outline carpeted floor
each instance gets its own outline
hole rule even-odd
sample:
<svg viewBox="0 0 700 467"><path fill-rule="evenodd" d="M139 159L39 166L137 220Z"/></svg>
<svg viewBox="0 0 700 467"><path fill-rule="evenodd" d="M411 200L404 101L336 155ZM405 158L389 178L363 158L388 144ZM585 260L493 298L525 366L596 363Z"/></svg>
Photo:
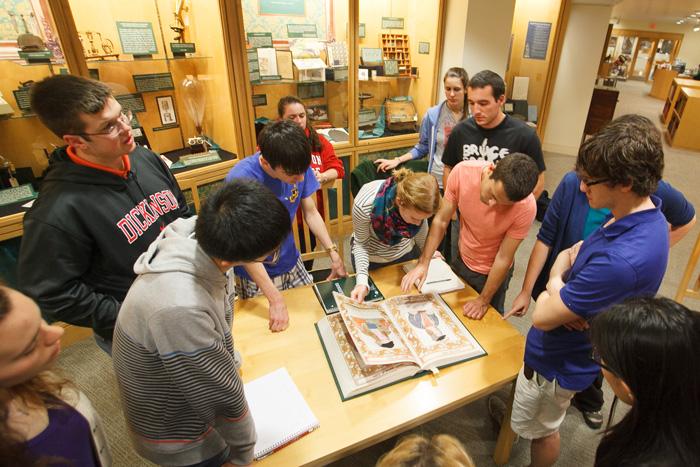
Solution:
<svg viewBox="0 0 700 467"><path fill-rule="evenodd" d="M116 466L130 466L151 465L139 457L131 447L120 407L111 361L90 339L67 348L60 357L58 367L87 394L104 420ZM412 431L427 434L450 433L462 441L478 466L494 466L491 456L495 445L496 435L487 413L486 400L482 399L423 425ZM600 434L586 427L578 410L570 408L561 430L562 452L558 466L591 466ZM700 197L694 172L696 168L700 169L700 153L666 148L665 179L682 191L696 207L700 207ZM637 113L648 116L659 126L658 116L663 106L663 101L648 97L649 84L632 81L617 83L621 92L616 114ZM698 231L696 226L680 244L673 248L669 266L660 293L666 296L674 296ZM519 291L527 262L539 226L537 222L517 253L515 271L505 304L510 304ZM547 165L546 188L552 193L565 172L573 168L575 157L546 152L545 159ZM337 467L346 466L351 467L372 466L380 455L393 447L396 439L390 439L332 464ZM515 445L509 465L526 465L529 461L529 442L522 440ZM525 335L531 324L528 316L510 320ZM613 396L605 384L606 411ZM617 412L618 419L626 411L622 403ZM688 302L691 307L697 308L697 302ZM507 391L503 390L500 395L507 397Z"/></svg>

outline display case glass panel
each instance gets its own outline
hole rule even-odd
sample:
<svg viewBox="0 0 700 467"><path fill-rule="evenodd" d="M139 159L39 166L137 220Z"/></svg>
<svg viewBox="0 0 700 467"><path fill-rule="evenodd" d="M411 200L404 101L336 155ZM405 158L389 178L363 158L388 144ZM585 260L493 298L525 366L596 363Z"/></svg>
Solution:
<svg viewBox="0 0 700 467"><path fill-rule="evenodd" d="M359 0L359 28L365 33L359 36L359 56L357 74L359 81L359 90L357 112L358 137L360 141L405 134L413 134L418 131L421 119L429 107L436 104L433 100L434 75L437 71L435 56L437 44L440 4L439 0Z"/></svg>
<svg viewBox="0 0 700 467"><path fill-rule="evenodd" d="M65 60L63 48L56 32L56 27L46 2L42 0L16 0L4 2L0 15L0 157L0 171L4 174L0 178L0 189L30 183L48 166L47 155L61 141L40 123L29 107L29 91L32 83L56 74L69 72ZM8 204L0 202L0 214L7 215Z"/></svg>
<svg viewBox="0 0 700 467"><path fill-rule="evenodd" d="M216 148L223 159L235 156L237 146L219 6L219 2L196 2L189 0L114 0L97 2L89 0L69 0L70 5L90 75L110 86L123 108L132 110L135 116L131 126L141 130L143 137L142 142L158 153L185 152L202 153L210 147L198 145L203 139ZM187 164L198 165L207 161L191 159Z"/></svg>
<svg viewBox="0 0 700 467"><path fill-rule="evenodd" d="M257 133L269 121L279 118L278 103L284 96L296 96L303 102L309 124L336 146L349 146L352 140L349 131L348 98L349 94L349 0L316 0L273 2L254 0L243 0L242 4L249 72L249 82L252 92L255 124Z"/></svg>

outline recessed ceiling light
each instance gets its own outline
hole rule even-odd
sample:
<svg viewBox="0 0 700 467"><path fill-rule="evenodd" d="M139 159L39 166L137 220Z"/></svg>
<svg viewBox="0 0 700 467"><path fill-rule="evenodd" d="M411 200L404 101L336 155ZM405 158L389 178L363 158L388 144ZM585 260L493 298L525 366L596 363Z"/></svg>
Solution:
<svg viewBox="0 0 700 467"><path fill-rule="evenodd" d="M693 28L693 31L696 32L700 31L700 27L698 26L697 26Z"/></svg>

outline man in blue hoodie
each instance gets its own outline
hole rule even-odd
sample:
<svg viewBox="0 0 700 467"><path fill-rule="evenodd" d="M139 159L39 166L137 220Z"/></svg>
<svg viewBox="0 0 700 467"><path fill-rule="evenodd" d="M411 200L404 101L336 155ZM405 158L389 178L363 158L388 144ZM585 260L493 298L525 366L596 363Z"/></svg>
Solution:
<svg viewBox="0 0 700 467"><path fill-rule="evenodd" d="M231 331L234 301L233 266L255 262L274 261L280 246L291 230L291 221L285 206L263 185L251 180L235 180L208 197L196 218L179 219L168 226L137 261L133 269L138 275L123 302L114 333L114 365L127 422L135 448L140 455L159 465L249 465L252 461L255 442L255 429L237 369L239 361L234 350Z"/></svg>

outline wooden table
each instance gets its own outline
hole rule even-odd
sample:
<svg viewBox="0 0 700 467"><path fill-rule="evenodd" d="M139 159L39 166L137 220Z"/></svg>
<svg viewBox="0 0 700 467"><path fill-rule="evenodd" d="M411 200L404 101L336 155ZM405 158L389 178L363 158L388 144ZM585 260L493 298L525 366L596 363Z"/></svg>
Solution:
<svg viewBox="0 0 700 467"><path fill-rule="evenodd" d="M268 306L263 297L236 302L233 332L235 346L243 356L242 374L245 383L282 366L286 368L320 422L320 428L255 465L322 465L339 459L447 413L511 384L522 366L525 340L519 332L491 308L480 322L464 318L459 311L465 300L477 295L471 288L444 295L445 301L460 317L489 355L443 369L437 376L428 375L405 381L342 403L314 325L324 314L311 288L307 286L283 292L290 315L290 327L282 333L271 333L268 329ZM391 266L371 273L372 277L384 295L388 297L400 294L400 281L404 273L399 266ZM514 437L510 428L508 412L499 435L494 457L497 464L505 464L508 460Z"/></svg>

